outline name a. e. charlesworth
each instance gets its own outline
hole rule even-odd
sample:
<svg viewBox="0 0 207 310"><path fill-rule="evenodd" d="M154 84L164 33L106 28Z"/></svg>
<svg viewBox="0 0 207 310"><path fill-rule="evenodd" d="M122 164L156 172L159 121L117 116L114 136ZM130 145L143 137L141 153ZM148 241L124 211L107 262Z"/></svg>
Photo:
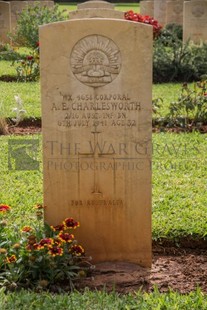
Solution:
<svg viewBox="0 0 207 310"><path fill-rule="evenodd" d="M140 111L141 109L141 103L137 101L133 101L129 102L76 102L68 103L64 102L60 103L55 103L53 102L51 107L51 111L102 111Z"/></svg>

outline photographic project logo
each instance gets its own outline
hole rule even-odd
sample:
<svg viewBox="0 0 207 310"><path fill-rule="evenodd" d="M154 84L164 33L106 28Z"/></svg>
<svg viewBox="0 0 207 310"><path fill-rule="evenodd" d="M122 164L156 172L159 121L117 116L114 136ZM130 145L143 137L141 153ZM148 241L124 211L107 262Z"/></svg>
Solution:
<svg viewBox="0 0 207 310"><path fill-rule="evenodd" d="M39 140L37 139L18 139L20 140L14 139L10 139L8 142L8 169L11 170L25 170L23 171L30 170L39 170L39 161L37 160L39 149Z"/></svg>

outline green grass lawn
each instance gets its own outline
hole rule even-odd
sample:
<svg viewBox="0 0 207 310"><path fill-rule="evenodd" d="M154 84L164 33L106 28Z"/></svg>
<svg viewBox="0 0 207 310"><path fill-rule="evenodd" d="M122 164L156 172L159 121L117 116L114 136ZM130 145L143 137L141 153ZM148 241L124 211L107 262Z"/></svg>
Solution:
<svg viewBox="0 0 207 310"><path fill-rule="evenodd" d="M14 117L16 113L12 112L12 111L16 104L14 97L15 95L19 95L21 97L23 104L24 108L27 112L25 116L27 118L38 118L41 116L40 111L40 86L38 82L24 83L25 82L19 83L14 82L12 83L0 82L0 99L1 107L0 115L8 117Z"/></svg>
<svg viewBox="0 0 207 310"><path fill-rule="evenodd" d="M18 293L13 293L5 294L3 290L0 291L0 304L1 310L31 310L49 310L47 309L54 310L58 309L61 310L163 310L202 310L207 309L207 296L198 290L186 295L181 295L175 292L172 292L161 294L155 290L155 292L148 294L143 294L139 292L133 294L121 295L114 293L108 294L104 292L91 292L87 289L82 293L75 292L70 294L60 294L54 295L47 293L36 293L21 291Z"/></svg>

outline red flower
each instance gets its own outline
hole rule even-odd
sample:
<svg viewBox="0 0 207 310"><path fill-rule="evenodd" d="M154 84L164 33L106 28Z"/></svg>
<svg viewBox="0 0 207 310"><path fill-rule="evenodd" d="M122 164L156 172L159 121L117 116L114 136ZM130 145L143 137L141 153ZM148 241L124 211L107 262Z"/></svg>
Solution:
<svg viewBox="0 0 207 310"><path fill-rule="evenodd" d="M7 205L0 204L0 212L6 212L11 210L11 207Z"/></svg>
<svg viewBox="0 0 207 310"><path fill-rule="evenodd" d="M30 244L30 242L26 247L26 248L28 251L39 250L43 248L41 247L40 247L38 243L34 243Z"/></svg>
<svg viewBox="0 0 207 310"><path fill-rule="evenodd" d="M73 220L75 219L72 218L66 218L63 222L63 223L65 227L65 229L75 229L80 226L79 222Z"/></svg>
<svg viewBox="0 0 207 310"><path fill-rule="evenodd" d="M36 42L36 46L39 47L40 43L39 45L39 42Z"/></svg>
<svg viewBox="0 0 207 310"><path fill-rule="evenodd" d="M72 255L76 256L80 256L84 254L84 250L82 246L78 245L73 245L69 251L70 253L71 251Z"/></svg>
<svg viewBox="0 0 207 310"><path fill-rule="evenodd" d="M72 242L73 238L74 240L74 235L73 234L65 233L61 233L63 232L59 233L58 237L64 242Z"/></svg>
<svg viewBox="0 0 207 310"><path fill-rule="evenodd" d="M63 231L65 227L64 224L59 224L61 225L54 226L50 226L53 231Z"/></svg>
<svg viewBox="0 0 207 310"><path fill-rule="evenodd" d="M34 57L32 56L27 56L26 59L30 61L34 59Z"/></svg>
<svg viewBox="0 0 207 310"><path fill-rule="evenodd" d="M126 11L124 15L126 20L135 21L135 22L139 22L151 25L153 26L153 33L154 37L157 37L159 35L162 28L162 26L157 23L159 22L152 17L148 16L142 16L141 14L135 13L132 11L128 11L127 13Z"/></svg>
<svg viewBox="0 0 207 310"><path fill-rule="evenodd" d="M63 249L57 246L52 246L54 247L49 247L49 251L48 252L51 256L55 257L56 256L62 256L63 254Z"/></svg>

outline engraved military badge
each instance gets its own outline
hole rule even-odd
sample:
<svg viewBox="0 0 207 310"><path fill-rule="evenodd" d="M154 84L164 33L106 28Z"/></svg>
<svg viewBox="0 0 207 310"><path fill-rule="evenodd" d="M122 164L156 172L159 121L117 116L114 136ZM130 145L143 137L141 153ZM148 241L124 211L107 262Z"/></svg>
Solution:
<svg viewBox="0 0 207 310"><path fill-rule="evenodd" d="M197 18L198 18L202 17L205 13L205 8L202 4L198 4L198 5L195 3L192 9L192 14Z"/></svg>
<svg viewBox="0 0 207 310"><path fill-rule="evenodd" d="M121 65L121 58L120 51L116 44L110 39L106 37L99 35L91 35L84 38L77 42L72 51L70 59L71 59L71 65L72 71L75 76L79 81L88 86L93 87L100 87L112 82L118 75L120 71Z"/></svg>

